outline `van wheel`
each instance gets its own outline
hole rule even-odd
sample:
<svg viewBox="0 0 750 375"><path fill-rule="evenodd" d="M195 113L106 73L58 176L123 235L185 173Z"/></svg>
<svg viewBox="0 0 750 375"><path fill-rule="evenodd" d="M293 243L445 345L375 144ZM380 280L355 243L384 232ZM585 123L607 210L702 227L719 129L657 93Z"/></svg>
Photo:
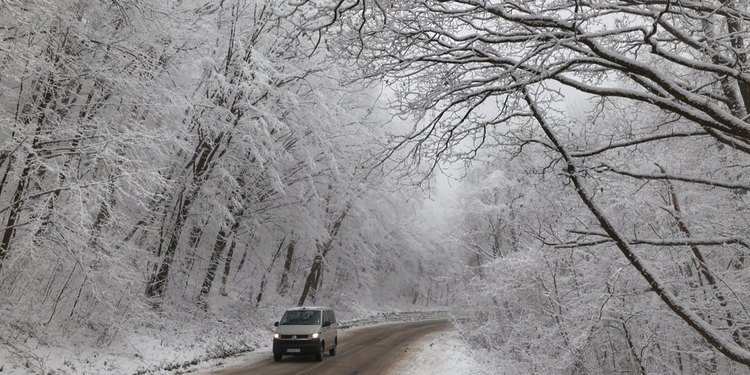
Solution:
<svg viewBox="0 0 750 375"><path fill-rule="evenodd" d="M334 345L329 351L329 355L331 356L335 356L337 351L337 338L335 338Z"/></svg>
<svg viewBox="0 0 750 375"><path fill-rule="evenodd" d="M318 352L315 355L315 360L319 362L322 361L323 354L325 346L324 342L321 342Z"/></svg>
<svg viewBox="0 0 750 375"><path fill-rule="evenodd" d="M273 353L275 363L276 362L280 362L282 359L283 354L276 352Z"/></svg>

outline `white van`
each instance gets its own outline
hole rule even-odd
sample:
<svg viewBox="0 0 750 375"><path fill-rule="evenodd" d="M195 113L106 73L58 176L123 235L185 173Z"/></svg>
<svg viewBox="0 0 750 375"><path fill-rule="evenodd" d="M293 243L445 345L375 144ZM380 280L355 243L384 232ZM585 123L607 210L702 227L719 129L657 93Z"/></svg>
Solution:
<svg viewBox="0 0 750 375"><path fill-rule="evenodd" d="M274 361L281 361L283 355L314 355L316 361L322 361L323 352L327 351L332 356L336 356L337 344L337 325L334 310L326 307L299 307L287 310L279 321L274 324L277 328L274 334L273 347Z"/></svg>

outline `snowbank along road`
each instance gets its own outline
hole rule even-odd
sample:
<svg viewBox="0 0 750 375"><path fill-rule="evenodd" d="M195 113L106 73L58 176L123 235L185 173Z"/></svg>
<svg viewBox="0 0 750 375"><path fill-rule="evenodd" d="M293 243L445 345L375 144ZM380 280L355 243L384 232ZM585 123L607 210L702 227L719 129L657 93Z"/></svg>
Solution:
<svg viewBox="0 0 750 375"><path fill-rule="evenodd" d="M282 362L278 363L274 361L271 355L263 360L253 363L209 373L211 375L351 375L388 375L391 367L411 342L429 333L449 328L449 320L429 320L416 322L392 323L340 332L339 339L338 352L336 356L325 355L322 362L315 362L312 356L284 356Z"/></svg>

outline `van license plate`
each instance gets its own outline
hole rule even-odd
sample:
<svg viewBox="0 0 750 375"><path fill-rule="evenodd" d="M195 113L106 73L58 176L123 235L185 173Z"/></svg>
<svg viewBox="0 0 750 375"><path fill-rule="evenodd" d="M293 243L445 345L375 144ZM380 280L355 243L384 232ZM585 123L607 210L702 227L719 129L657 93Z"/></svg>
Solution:
<svg viewBox="0 0 750 375"><path fill-rule="evenodd" d="M299 353L300 351L300 349L287 349L287 352L290 353Z"/></svg>

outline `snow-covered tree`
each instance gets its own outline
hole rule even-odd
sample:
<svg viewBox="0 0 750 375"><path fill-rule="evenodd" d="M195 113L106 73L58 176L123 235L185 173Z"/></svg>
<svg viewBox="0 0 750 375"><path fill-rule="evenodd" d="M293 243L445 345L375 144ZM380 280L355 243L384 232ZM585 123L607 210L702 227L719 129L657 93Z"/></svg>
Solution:
<svg viewBox="0 0 750 375"><path fill-rule="evenodd" d="M750 77L747 72L748 3L736 1L558 1L540 0L523 2L474 0L399 2L310 0L295 3L289 13L304 28L324 33L341 32L341 51L350 53L370 78L384 79L394 91L398 108L423 120L393 146L410 149L413 163L475 158L479 150L489 144L506 145L522 150L538 144L553 153L544 172L562 175L585 211L572 211L578 227L567 225L567 238L553 226L545 243L578 246L614 246L668 310L696 334L695 342L703 342L729 359L745 366L750 365L750 355L744 337L747 326L742 317L747 299L735 288L746 278L744 228L744 192L747 186L744 169L750 137L747 115L750 104ZM571 124L559 104L566 95L588 95L593 107L584 124ZM706 296L698 300L673 286L676 279ZM667 265L657 256L680 254L680 260ZM605 125L604 116L622 117Z"/></svg>

